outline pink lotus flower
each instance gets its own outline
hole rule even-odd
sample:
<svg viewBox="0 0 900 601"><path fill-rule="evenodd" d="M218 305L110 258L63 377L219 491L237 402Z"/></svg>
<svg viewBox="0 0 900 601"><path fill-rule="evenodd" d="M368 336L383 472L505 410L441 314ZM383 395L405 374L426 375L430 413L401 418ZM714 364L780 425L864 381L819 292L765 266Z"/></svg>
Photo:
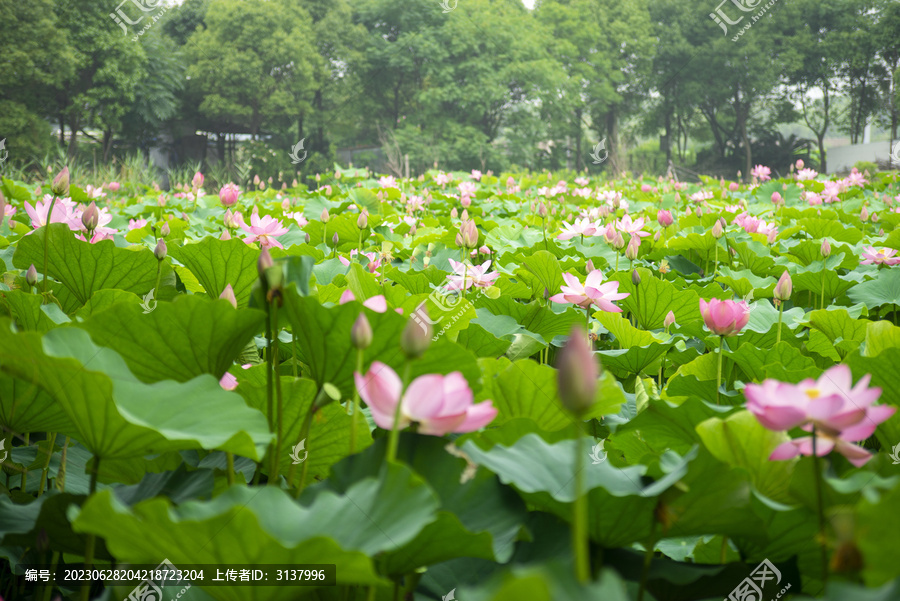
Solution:
<svg viewBox="0 0 900 601"><path fill-rule="evenodd" d="M861 173L854 167L851 172L849 176L845 180L849 186L855 186L862 187L867 181Z"/></svg>
<svg viewBox="0 0 900 601"><path fill-rule="evenodd" d="M701 298L699 302L701 314L708 329L715 334L721 336L732 336L737 334L748 324L750 311L749 307L744 301L722 300L714 298L708 302Z"/></svg>
<svg viewBox="0 0 900 601"><path fill-rule="evenodd" d="M192 185L193 189L198 189L202 187L205 179L202 173L198 171L195 174L192 180Z"/></svg>
<svg viewBox="0 0 900 601"><path fill-rule="evenodd" d="M733 192L738 191L740 187L738 183L732 181L729 185L729 191Z"/></svg>
<svg viewBox="0 0 900 601"><path fill-rule="evenodd" d="M224 389L230 391L235 389L238 385L238 381L236 377L230 373L226 372L220 380L220 386Z"/></svg>
<svg viewBox="0 0 900 601"><path fill-rule="evenodd" d="M83 227L81 221L81 212L75 203L68 198L58 198L54 205L50 222L55 223L66 223L72 231L80 231ZM36 201L33 207L27 200L24 204L25 211L31 219L33 229L37 229L48 224L47 214L53 197L49 194L44 196L43 201Z"/></svg>
<svg viewBox="0 0 900 601"><path fill-rule="evenodd" d="M602 311L619 313L623 311L612 302L628 297L630 293L618 293L619 281L614 281L603 284L603 273L599 270L593 270L587 277L583 286L577 277L568 273L562 273L566 284L561 287L561 293L550 297L551 301L562 304L574 304L586 309L595 304Z"/></svg>
<svg viewBox="0 0 900 601"><path fill-rule="evenodd" d="M669 227L674 223L674 219L671 211L667 210L659 210L657 214L657 219L660 226L665 227Z"/></svg>
<svg viewBox="0 0 900 601"><path fill-rule="evenodd" d="M389 175L379 178L378 183L381 188L398 188L397 180L392 176Z"/></svg>
<svg viewBox="0 0 900 601"><path fill-rule="evenodd" d="M574 181L576 185L581 186L583 187L588 185L589 183L589 179L582 177L576 177Z"/></svg>
<svg viewBox="0 0 900 601"><path fill-rule="evenodd" d="M556 237L560 240L568 240L577 236L600 236L604 234L606 230L599 222L593 222L586 218L578 220L577 218L573 224L563 222L563 232Z"/></svg>
<svg viewBox="0 0 900 601"><path fill-rule="evenodd" d="M116 192L121 188L121 184L117 182L111 182L106 185L107 189L111 192Z"/></svg>
<svg viewBox="0 0 900 601"><path fill-rule="evenodd" d="M461 372L453 372L445 376L437 374L426 375L415 378L404 393L401 378L386 364L376 361L364 376L355 371L354 378L359 394L369 407L375 423L383 429L391 430L395 428L394 417L398 403L400 407L399 421L395 427L402 429L414 422L419 424L418 433L439 436L453 432L463 433L478 430L489 424L499 413L490 400L473 405L473 394Z"/></svg>
<svg viewBox="0 0 900 601"><path fill-rule="evenodd" d="M643 237L650 236L649 232L642 231L645 221L643 217L641 217L636 220L632 221L630 215L626 215L621 219L616 221L615 224L616 229L624 234L631 234L632 236Z"/></svg>
<svg viewBox="0 0 900 601"><path fill-rule="evenodd" d="M237 203L241 192L239 188L234 183L228 183L220 189L219 196L220 200L224 206L229 207Z"/></svg>
<svg viewBox="0 0 900 601"><path fill-rule="evenodd" d="M766 166L760 165L756 165L751 171L751 176L761 181L765 181L770 180L771 170Z"/></svg>
<svg viewBox="0 0 900 601"><path fill-rule="evenodd" d="M451 181L451 177L447 174L440 172L434 178L436 184L443 186Z"/></svg>
<svg viewBox="0 0 900 601"><path fill-rule="evenodd" d="M366 299L362 304L366 307L378 313L385 313L387 310L386 298L382 295L378 295ZM353 292L348 289L343 292L340 298L339 303L340 305L357 300Z"/></svg>
<svg viewBox="0 0 900 601"><path fill-rule="evenodd" d="M826 370L818 380L807 379L797 384L790 384L769 379L760 384L748 384L744 391L747 401L747 408L765 428L776 431L786 431L799 426L809 432L816 430L816 454L821 457L835 450L844 455L857 467L864 465L872 456L868 451L851 443L865 440L873 434L876 427L894 414L897 408L883 405L872 405L881 395L881 388L867 388L871 375L866 375L853 387L851 370L843 363ZM801 455L812 455L812 437L805 437L781 443L770 456L770 460L785 460Z"/></svg>
<svg viewBox="0 0 900 601"><path fill-rule="evenodd" d="M796 178L798 181L813 180L817 177L818 174L819 173L812 169L801 169L796 173Z"/></svg>
<svg viewBox="0 0 900 601"><path fill-rule="evenodd" d="M250 244L254 242L258 242L261 248L270 248L274 246L280 248L284 248L282 244L275 239L278 236L285 234L288 230L284 227L280 221L270 216L259 217L257 213L251 214L251 225L248 227L245 223L241 223L241 228L251 235L244 238L245 243Z"/></svg>
<svg viewBox="0 0 900 601"><path fill-rule="evenodd" d="M487 273L492 261L489 260L478 266L458 262L452 259L448 259L455 274L446 276L450 281L451 290L467 290L474 285L475 287L484 288L492 286L497 277L501 274L497 272Z"/></svg>
<svg viewBox="0 0 900 601"><path fill-rule="evenodd" d="M813 192L808 191L803 194L805 194L805 198L810 206L822 205L823 201L821 196Z"/></svg>
<svg viewBox="0 0 900 601"><path fill-rule="evenodd" d="M892 265L900 264L900 257L895 257L897 250L885 248L877 249L868 246L862 254L864 260L860 263L864 265L872 264L894 266Z"/></svg>
<svg viewBox="0 0 900 601"><path fill-rule="evenodd" d="M642 184L641 187L641 192L646 193L650 192L654 189L651 185L647 184Z"/></svg>
<svg viewBox="0 0 900 601"><path fill-rule="evenodd" d="M472 178L476 180L476 181L480 181L480 180L482 176L483 175L481 171L477 170L472 170L471 174Z"/></svg>
<svg viewBox="0 0 900 601"><path fill-rule="evenodd" d="M381 259L379 255L373 252L365 252L361 254L366 257L368 260L367 268L370 273L376 273L381 264ZM339 259L343 265L350 267L351 261L339 255ZM359 254L357 249L352 249L350 252L350 260L356 255Z"/></svg>

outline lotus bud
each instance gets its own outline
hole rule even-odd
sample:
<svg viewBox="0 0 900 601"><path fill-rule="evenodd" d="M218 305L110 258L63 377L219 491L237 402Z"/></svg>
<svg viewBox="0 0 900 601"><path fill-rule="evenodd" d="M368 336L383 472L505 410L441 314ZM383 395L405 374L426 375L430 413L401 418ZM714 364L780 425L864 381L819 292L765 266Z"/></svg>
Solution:
<svg viewBox="0 0 900 601"><path fill-rule="evenodd" d="M874 223L878 222L878 217L877 213L872 213L871 217L871 221Z"/></svg>
<svg viewBox="0 0 900 601"><path fill-rule="evenodd" d="M712 229L712 234L715 239L719 239L724 235L724 231L721 220L717 220Z"/></svg>
<svg viewBox="0 0 900 601"><path fill-rule="evenodd" d="M460 232L462 240L462 246L468 249L476 248L478 245L478 239L479 235L477 227L472 219L471 220L463 221L460 227Z"/></svg>
<svg viewBox="0 0 900 601"><path fill-rule="evenodd" d="M783 198L781 194L776 191L777 192L773 192L771 196L771 200L774 204L778 205L782 203L783 202Z"/></svg>
<svg viewBox="0 0 900 601"><path fill-rule="evenodd" d="M410 359L416 359L422 356L430 345L433 334L433 330L427 315L427 310L423 304L421 311L417 311L418 318L408 320L401 336L400 345L403 352Z"/></svg>
<svg viewBox="0 0 900 601"><path fill-rule="evenodd" d="M160 238L155 248L154 253L158 261L162 261L166 258L167 254L167 247L164 239Z"/></svg>
<svg viewBox="0 0 900 601"><path fill-rule="evenodd" d="M326 207L322 212L321 215L320 220L324 223L328 223L330 216L328 211Z"/></svg>
<svg viewBox="0 0 900 601"><path fill-rule="evenodd" d="M194 189L198 189L202 187L204 182L204 178L203 174L198 171L195 174L192 180L192 186Z"/></svg>
<svg viewBox="0 0 900 601"><path fill-rule="evenodd" d="M661 231L657 231L653 238L655 242L658 242L661 238Z"/></svg>
<svg viewBox="0 0 900 601"><path fill-rule="evenodd" d="M351 329L351 341L354 347L360 350L364 350L371 345L373 338L373 331L368 320L364 314L361 312Z"/></svg>
<svg viewBox="0 0 900 601"><path fill-rule="evenodd" d="M796 168L799 170L804 168L804 162L802 159L798 159L796 162Z"/></svg>
<svg viewBox="0 0 900 601"><path fill-rule="evenodd" d="M67 165L54 179L51 185L51 191L55 196L60 197L68 196L70 181L70 174Z"/></svg>
<svg viewBox="0 0 900 601"><path fill-rule="evenodd" d="M311 238L309 233L307 232L305 235L305 243L308 244L310 243Z"/></svg>
<svg viewBox="0 0 900 601"><path fill-rule="evenodd" d="M868 212L866 208L867 207L862 207L862 209L860 213L860 220L864 222L868 220L869 216Z"/></svg>
<svg viewBox="0 0 900 601"><path fill-rule="evenodd" d="M659 210L657 214L657 219L660 226L664 227L668 227L672 225L674 221L671 211L667 210Z"/></svg>
<svg viewBox="0 0 900 601"><path fill-rule="evenodd" d="M640 244L640 238L637 236L632 236L629 241L625 253L626 258L632 261L638 257Z"/></svg>
<svg viewBox="0 0 900 601"><path fill-rule="evenodd" d="M218 298L224 299L230 302L234 308L237 308L237 304L236 297L231 284L228 284Z"/></svg>
<svg viewBox="0 0 900 601"><path fill-rule="evenodd" d="M670 310L667 314L664 320L664 327L668 330L674 323L675 325L676 320L674 312Z"/></svg>
<svg viewBox="0 0 900 601"><path fill-rule="evenodd" d="M594 404L599 374L598 365L593 352L587 341L586 332L579 326L575 326L572 331L566 344L560 352L557 362L558 375L558 389L560 398L564 407L577 416L583 415Z"/></svg>
<svg viewBox="0 0 900 601"><path fill-rule="evenodd" d="M37 274L35 266L31 264L26 273L25 279L28 285L33 287L37 285Z"/></svg>
<svg viewBox="0 0 900 601"><path fill-rule="evenodd" d="M171 232L170 227L168 222L165 222L162 226L160 232L162 237L167 237L169 236Z"/></svg>
<svg viewBox="0 0 900 601"><path fill-rule="evenodd" d="M225 231L224 229L220 237L220 240L226 241L231 240L231 236L228 230L226 229Z"/></svg>
<svg viewBox="0 0 900 601"><path fill-rule="evenodd" d="M777 230L773 229L768 233L767 238L767 243L772 244L776 241L778 233Z"/></svg>
<svg viewBox="0 0 900 601"><path fill-rule="evenodd" d="M536 204L534 201L531 201L530 205L530 209L532 213L535 213L537 209Z"/></svg>
<svg viewBox="0 0 900 601"><path fill-rule="evenodd" d="M451 209L450 215L452 219L456 219L458 216L458 211L455 207Z"/></svg>
<svg viewBox="0 0 900 601"><path fill-rule="evenodd" d="M461 219L462 221L466 221L469 219L469 215L466 209L464 209L461 215Z"/></svg>
<svg viewBox="0 0 900 601"><path fill-rule="evenodd" d="M557 213L557 208L554 206L551 211L551 215L555 217Z"/></svg>
<svg viewBox="0 0 900 601"><path fill-rule="evenodd" d="M538 213L541 218L545 218L548 216L548 212L546 204L542 201L539 205L538 209Z"/></svg>
<svg viewBox="0 0 900 601"><path fill-rule="evenodd" d="M595 268L593 263L591 259L587 259L589 260L586 263L586 272L588 275L594 271L595 271Z"/></svg>
<svg viewBox="0 0 900 601"><path fill-rule="evenodd" d="M97 228L99 221L99 211L96 206L95 202L92 201L82 214L82 223L87 230L91 232Z"/></svg>
<svg viewBox="0 0 900 601"><path fill-rule="evenodd" d="M614 241L613 246L616 250L620 250L624 248L626 244L623 237L621 232L616 232Z"/></svg>
<svg viewBox="0 0 900 601"><path fill-rule="evenodd" d="M632 282L635 287L639 286L641 282L641 279L637 270L635 269L632 273Z"/></svg>
<svg viewBox="0 0 900 601"><path fill-rule="evenodd" d="M357 221L357 225L360 230L363 230L367 228L367 214L363 211L359 216Z"/></svg>
<svg viewBox="0 0 900 601"><path fill-rule="evenodd" d="M786 269L776 285L774 292L774 298L780 301L785 301L790 299L792 291L792 280L787 270Z"/></svg>
<svg viewBox="0 0 900 601"><path fill-rule="evenodd" d="M261 181L259 176L258 174L254 176L254 180L253 181L254 185L259 185L260 181Z"/></svg>
<svg viewBox="0 0 900 601"><path fill-rule="evenodd" d="M337 246L339 242L339 236L337 232L335 232L332 238L332 240L333 246Z"/></svg>

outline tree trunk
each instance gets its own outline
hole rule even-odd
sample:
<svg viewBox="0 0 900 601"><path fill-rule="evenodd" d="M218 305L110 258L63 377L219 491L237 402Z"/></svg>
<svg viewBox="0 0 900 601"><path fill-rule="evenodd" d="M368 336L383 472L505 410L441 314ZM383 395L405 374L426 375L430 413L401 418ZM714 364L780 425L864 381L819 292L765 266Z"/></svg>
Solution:
<svg viewBox="0 0 900 601"><path fill-rule="evenodd" d="M304 139L303 131L304 115L301 113L298 118L297 123L297 136L298 141Z"/></svg>
<svg viewBox="0 0 900 601"><path fill-rule="evenodd" d="M59 135L60 141L60 145L65 145L65 118L61 113L59 117L60 131Z"/></svg>
<svg viewBox="0 0 900 601"><path fill-rule="evenodd" d="M582 171L584 168L582 153L582 118L583 110L579 108L575 110L576 132L576 160L575 167L578 172Z"/></svg>
<svg viewBox="0 0 900 601"><path fill-rule="evenodd" d="M623 167L618 145L618 134L616 108L613 105L606 114L606 129L608 137L607 148L609 154L608 167L616 178Z"/></svg>
<svg viewBox="0 0 900 601"><path fill-rule="evenodd" d="M671 109L667 109L665 115L665 125L666 147L666 159L667 165L671 161L672 155L671 151L672 137L671 114Z"/></svg>
<svg viewBox="0 0 900 601"><path fill-rule="evenodd" d="M222 165L224 165L226 160L226 151L225 136L221 133L217 133L217 138L216 142L217 146L217 155L219 160ZM220 182L221 185L223 185L227 182Z"/></svg>
<svg viewBox="0 0 900 601"><path fill-rule="evenodd" d="M80 128L80 122L76 117L70 125L70 130L71 134L67 152L69 159L74 158L77 151L77 145L78 131Z"/></svg>
<svg viewBox="0 0 900 601"><path fill-rule="evenodd" d="M741 134L742 143L745 149L745 168L742 175L745 182L749 181L750 175L752 168L752 153L747 125L749 114L749 102L744 108L739 100L736 103L736 113Z"/></svg>
<svg viewBox="0 0 900 601"><path fill-rule="evenodd" d="M109 156L111 151L113 135L111 130L108 129L104 131L103 144L103 160L106 164L109 160Z"/></svg>

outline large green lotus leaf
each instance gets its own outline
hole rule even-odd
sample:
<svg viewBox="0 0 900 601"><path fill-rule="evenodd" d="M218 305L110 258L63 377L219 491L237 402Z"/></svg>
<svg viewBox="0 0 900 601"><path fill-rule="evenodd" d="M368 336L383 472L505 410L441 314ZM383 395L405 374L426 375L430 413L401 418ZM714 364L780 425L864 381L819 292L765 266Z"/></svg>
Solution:
<svg viewBox="0 0 900 601"><path fill-rule="evenodd" d="M686 474L688 464L695 454L695 450L676 461L668 475L645 487L643 478L648 469L642 465L616 468L609 461L584 466L583 479L591 510L590 531L593 538L605 546L624 546L649 536L656 498ZM553 513L564 519L571 519L571 505L575 497L574 481L575 440L564 440L550 445L536 434L528 434L511 446L497 445L485 451L472 440L467 441L462 448L474 463L484 466L497 474L501 481L515 486L529 503ZM589 443L583 441L583 450L587 456Z"/></svg>
<svg viewBox="0 0 900 601"><path fill-rule="evenodd" d="M76 311L75 316L85 319L96 313L105 310L117 304L124 303L128 303L140 306L143 302L142 298L132 293L115 289L106 289L95 292L87 302ZM149 307L158 306L157 302L148 300L145 306Z"/></svg>
<svg viewBox="0 0 900 601"><path fill-rule="evenodd" d="M664 341L659 338L650 332L636 328L625 318L620 314L601 311L594 311L593 314L596 318L615 338L620 348L625 349L635 346L644 346Z"/></svg>
<svg viewBox="0 0 900 601"><path fill-rule="evenodd" d="M803 218L796 221L799 226L814 239L831 238L835 240L856 244L862 239L862 234L857 228L851 227L845 227L838 221L833 219L815 218Z"/></svg>
<svg viewBox="0 0 900 601"><path fill-rule="evenodd" d="M232 286L239 307L245 306L250 297L253 284L258 278L256 266L260 251L237 239L223 241L208 235L197 243L171 249L170 254L189 269L195 275L206 291L213 298L218 298L228 284Z"/></svg>
<svg viewBox="0 0 900 601"><path fill-rule="evenodd" d="M900 363L900 348L887 348L875 357L863 357L856 353L850 355L847 362L853 373L855 382L867 374L871 375L870 387L880 387L882 392L878 403L897 407L898 411L890 418L878 426L876 434L885 448L892 447L900 441L900 371L898 367Z"/></svg>
<svg viewBox="0 0 900 601"><path fill-rule="evenodd" d="M8 328L0 327L0 369L10 375L36 382L62 407L71 422L72 430L59 430L77 439L100 458L124 458L171 450L195 448L219 449L256 459L271 437L264 415L246 405L239 395L223 390L213 376L203 375L183 384L169 380L150 385L140 382L129 370L123 359L112 350L95 345L84 330L71 327L53 329L42 337L34 333L13 334Z"/></svg>
<svg viewBox="0 0 900 601"><path fill-rule="evenodd" d="M746 375L749 381L758 382L771 378L786 382L795 383L807 378L817 378L821 371L810 357L805 356L796 348L783 341L769 349L761 349L749 344L742 344L737 351L730 352L726 351L726 355L734 361Z"/></svg>
<svg viewBox="0 0 900 601"><path fill-rule="evenodd" d="M699 424L696 429L705 446L716 459L734 467L744 468L750 473L752 481L756 489L769 498L782 503L791 503L793 499L788 490L794 462L788 461L771 461L768 456L780 444L790 439L785 432L775 432L764 428L752 414L747 411L739 411L724 419L718 418L711 418Z"/></svg>
<svg viewBox="0 0 900 601"><path fill-rule="evenodd" d="M865 304L870 310L885 305L894 305L900 303L900 269L891 268L879 270L877 278L858 284L849 291L848 295L852 302Z"/></svg>
<svg viewBox="0 0 900 601"><path fill-rule="evenodd" d="M862 552L864 560L863 576L867 587L877 587L900 577L900 564L885 550L894 548L900 529L900 519L897 509L900 504L900 487L895 486L892 490L881 497L877 503L866 499L861 500L857 508L858 523L855 531L856 543Z"/></svg>
<svg viewBox="0 0 900 601"><path fill-rule="evenodd" d="M486 357L495 358L504 354L510 347L512 341L501 339L489 332L479 324L470 322L467 328L459 332L456 342L461 346L473 353L477 358Z"/></svg>
<svg viewBox="0 0 900 601"><path fill-rule="evenodd" d="M833 342L839 342L843 340L854 341L860 344L866 337L866 328L870 321L862 319L853 319L845 308L837 307L828 309L812 311L809 316L809 326L822 332Z"/></svg>
<svg viewBox="0 0 900 601"><path fill-rule="evenodd" d="M672 405L662 400L650 400L645 409L627 423L618 427L609 437L609 441L624 454L625 460L630 465L649 462L648 457L658 457L670 449L680 454L684 454L701 441L695 427L708 418L722 414L729 409L725 408L718 409L693 397L680 405Z"/></svg>
<svg viewBox="0 0 900 601"><path fill-rule="evenodd" d="M365 350L364 361L365 366L377 360L390 366L400 374L406 359L400 348L400 337L408 319L392 311L378 313L364 308L357 302L325 308L315 298L299 296L291 287L285 291L283 313L291 324L301 360L308 368L304 375L316 381L319 387L328 382L338 387L346 398L350 398L354 390L353 373L356 368L357 351L351 344L350 333L353 325L360 312L365 312L373 331L373 343ZM480 389L480 373L474 355L443 337L431 344L425 354L412 365L412 377L430 373L444 374L459 370L464 375L473 389Z"/></svg>
<svg viewBox="0 0 900 601"><path fill-rule="evenodd" d="M77 239L66 224L50 224L50 230L48 270L50 277L57 279L68 289L81 305L87 302L96 290L116 288L143 296L155 286L159 262L148 248L133 250L116 247L112 240L104 240L93 244ZM44 266L44 235L48 228L44 227L20 239L13 261L15 266L21 269L28 269L32 264L40 270ZM163 263L164 270L171 271L167 264Z"/></svg>
<svg viewBox="0 0 900 601"><path fill-rule="evenodd" d="M573 422L571 415L563 408L558 393L557 370L551 367L539 364L531 360L520 360L512 363L493 378L485 375L485 388L478 398L491 398L499 413L492 424L498 426L512 419L524 417L534 420L545 431L554 431L570 426ZM595 402L585 419L618 413L625 398L614 377L608 372L603 372L598 384Z"/></svg>
<svg viewBox="0 0 900 601"><path fill-rule="evenodd" d="M73 426L69 418L63 410L44 389L37 385L38 375L35 367L35 372L26 379L22 379L0 372L0 424L9 431L24 433L44 431L50 432L71 431ZM0 321L0 329L5 326Z"/></svg>
<svg viewBox="0 0 900 601"><path fill-rule="evenodd" d="M23 329L37 331L43 333L57 326L58 324L68 322L69 318L65 315L56 304L43 304L42 297L35 294L29 294L20 290L0 291L0 301L5 302L8 306L17 323Z"/></svg>
<svg viewBox="0 0 900 601"><path fill-rule="evenodd" d="M760 277L765 277L770 276L775 263L767 246L754 240L746 240L740 241L729 238L728 243L731 248L735 249L737 254L736 261L740 263L743 268L749 270L754 274Z"/></svg>
<svg viewBox="0 0 900 601"><path fill-rule="evenodd" d="M51 489L42 496L27 503L13 503L7 495L0 496L0 544L10 548L18 546L27 547L33 546L42 529L49 534L49 547L55 551L74 554L79 556L83 554L87 537L75 533L66 517L67 508L73 504L81 504L86 496L65 493L61 494ZM95 549L97 558L109 559L110 556L101 540Z"/></svg>
<svg viewBox="0 0 900 601"><path fill-rule="evenodd" d="M695 359L680 366L674 375L668 379L664 387L662 396L674 400L680 397L693 398L698 398L715 403L716 397L717 351L701 355ZM727 369L723 374L723 381L727 380Z"/></svg>
<svg viewBox="0 0 900 601"><path fill-rule="evenodd" d="M264 326L265 315L262 311L246 308L236 310L227 300L195 295L180 295L172 303L159 303L153 311L146 314L138 304L117 304L92 316L79 326L87 330L98 345L111 348L121 355L134 375L146 382L169 380L185 382L203 374L211 374L220 379L242 350Z"/></svg>
<svg viewBox="0 0 900 601"><path fill-rule="evenodd" d="M628 297L618 302L618 306L637 315L640 326L646 330L659 329L663 328L666 315L671 311L675 314L677 323L682 325L700 320L699 297L695 291L681 289L670 281L660 280L652 271L642 268L637 268L641 281L636 294L636 288L632 282L630 273L617 273L611 279L620 281L619 293L630 293Z"/></svg>
<svg viewBox="0 0 900 601"><path fill-rule="evenodd" d="M873 357L888 349L896 349L900 348L900 327L895 326L888 321L882 320L883 321L869 322L866 330L865 341L864 356Z"/></svg>
<svg viewBox="0 0 900 601"><path fill-rule="evenodd" d="M536 252L522 261L522 268L516 270L516 274L526 282L537 297L543 298L546 289L551 295L559 292L560 288L564 283L562 272L558 259L548 251L542 250Z"/></svg>
<svg viewBox="0 0 900 601"><path fill-rule="evenodd" d="M529 601L582 601L586 599L594 599L606 601L626 601L630 598L624 582L614 570L608 569L604 570L598 579L587 584L577 582L570 564L557 560L544 564L514 565L493 576L486 582L476 587L459 587L460 598L469 601L521 601L525 599Z"/></svg>
<svg viewBox="0 0 900 601"><path fill-rule="evenodd" d="M603 351L598 352L604 367L614 372L617 376L622 377L639 374L652 365L671 348L672 344L653 343L642 347L631 347L626 349Z"/></svg>
<svg viewBox="0 0 900 601"><path fill-rule="evenodd" d="M485 308L496 316L505 317L511 317L528 331L538 335L548 342L557 336L570 334L574 323L584 323L584 311L569 309L563 313L557 313L536 301L526 304L522 304L507 296L502 296L496 299L490 299L485 296L479 296L475 304L478 309ZM502 338L502 336L487 325L482 318L482 311L478 310L479 323L492 333Z"/></svg>
<svg viewBox="0 0 900 601"><path fill-rule="evenodd" d="M331 466L350 454L350 436L351 418L340 404L332 403L318 410L312 420L308 436L305 440L304 448L297 456L306 454L307 476L306 483L327 477ZM294 465L290 455L291 449L301 442L300 434L303 422L318 393L318 387L312 379L281 376L283 402L283 439L278 472L287 478ZM260 365L246 370L236 370L239 385L236 389L247 401L249 405L267 415L266 376L266 365ZM368 424L360 412L357 417L356 452L360 451L371 445L372 439ZM293 467L295 482L299 483L301 463Z"/></svg>
<svg viewBox="0 0 900 601"><path fill-rule="evenodd" d="M673 251L695 250L704 257L713 255L714 248L716 244L716 239L712 236L711 232L708 231L702 234L693 232L686 235L672 238L666 241L666 248Z"/></svg>
<svg viewBox="0 0 900 601"><path fill-rule="evenodd" d="M332 563L339 565L336 581L340 584L367 584L380 582L367 555L394 548L410 540L433 519L435 502L426 485L399 466L392 466L385 481L369 479L359 483L345 495L322 494L308 507L300 506L284 491L276 487L249 488L236 485L211 501L190 501L174 508L166 498L159 497L142 502L129 509L106 490L91 497L73 519L74 531L91 533L103 538L113 555L121 561L132 563L157 563L162 556L174 564L309 564ZM259 601L296 599L298 591L287 587L210 587L204 591L220 601Z"/></svg>
<svg viewBox="0 0 900 601"><path fill-rule="evenodd" d="M737 271L732 270L726 267L721 267L719 270L720 275L714 279L718 282L722 282L731 288L737 297L744 298L753 292L754 298L771 297L773 293L777 280L772 277L761 277L757 276L751 271L746 269Z"/></svg>

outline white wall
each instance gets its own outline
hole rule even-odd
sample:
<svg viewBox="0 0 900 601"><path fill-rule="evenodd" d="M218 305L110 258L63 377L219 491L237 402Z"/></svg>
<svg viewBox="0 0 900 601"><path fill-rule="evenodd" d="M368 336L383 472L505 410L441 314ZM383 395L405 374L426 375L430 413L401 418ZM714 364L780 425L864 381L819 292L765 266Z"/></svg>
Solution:
<svg viewBox="0 0 900 601"><path fill-rule="evenodd" d="M865 161L881 163L886 163L890 161L891 153L890 141L882 141L873 143L849 145L831 148L827 149L827 165L829 173L842 172L849 172L858 161Z"/></svg>

